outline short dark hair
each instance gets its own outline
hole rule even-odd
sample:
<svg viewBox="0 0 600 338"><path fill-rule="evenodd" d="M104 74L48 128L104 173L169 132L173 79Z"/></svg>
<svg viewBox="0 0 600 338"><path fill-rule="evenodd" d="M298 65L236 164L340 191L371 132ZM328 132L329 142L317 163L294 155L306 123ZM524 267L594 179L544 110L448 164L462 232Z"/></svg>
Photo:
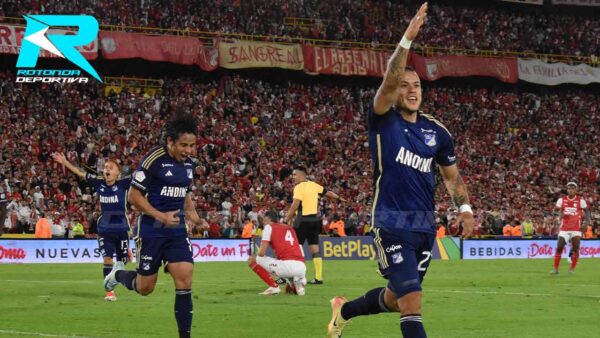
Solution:
<svg viewBox="0 0 600 338"><path fill-rule="evenodd" d="M196 118L192 114L184 112L182 109L178 109L172 117L167 123L165 127L165 142L169 137L174 142L183 134L187 133L195 135L197 134L198 126L198 122Z"/></svg>
<svg viewBox="0 0 600 338"><path fill-rule="evenodd" d="M407 72L413 72L417 73L416 69L410 66L406 66L404 71Z"/></svg>
<svg viewBox="0 0 600 338"><path fill-rule="evenodd" d="M270 220L274 222L278 221L279 216L277 212L274 210L268 210L265 214L265 216L269 218Z"/></svg>
<svg viewBox="0 0 600 338"><path fill-rule="evenodd" d="M295 170L300 171L304 173L306 176L308 173L308 171L306 167L302 165L296 165L295 168Z"/></svg>

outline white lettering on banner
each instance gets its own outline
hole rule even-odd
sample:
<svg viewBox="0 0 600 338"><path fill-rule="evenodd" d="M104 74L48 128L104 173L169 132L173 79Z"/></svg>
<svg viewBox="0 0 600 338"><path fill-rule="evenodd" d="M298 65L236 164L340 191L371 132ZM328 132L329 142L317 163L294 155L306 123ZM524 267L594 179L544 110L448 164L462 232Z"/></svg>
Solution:
<svg viewBox="0 0 600 338"><path fill-rule="evenodd" d="M523 258L553 258L556 248L556 239L541 240L465 240L462 247L463 259L500 259ZM600 240L582 240L580 246L580 258L591 258L600 257ZM568 244L562 252L562 258L567 258L570 248Z"/></svg>
<svg viewBox="0 0 600 338"><path fill-rule="evenodd" d="M7 263L98 263L102 261L102 257L97 240L34 240L0 239L0 264ZM245 261L249 256L250 246L249 241L244 239L218 240L200 240L190 239L194 262L219 261ZM134 257L136 256L134 240L129 242ZM143 256L147 261L153 257Z"/></svg>
<svg viewBox="0 0 600 338"><path fill-rule="evenodd" d="M518 65L519 79L525 81L538 84L549 85L557 85L565 83L575 83L583 85L593 83L600 83L600 69L583 64L573 66L562 63L546 63L539 60L532 60L518 59Z"/></svg>

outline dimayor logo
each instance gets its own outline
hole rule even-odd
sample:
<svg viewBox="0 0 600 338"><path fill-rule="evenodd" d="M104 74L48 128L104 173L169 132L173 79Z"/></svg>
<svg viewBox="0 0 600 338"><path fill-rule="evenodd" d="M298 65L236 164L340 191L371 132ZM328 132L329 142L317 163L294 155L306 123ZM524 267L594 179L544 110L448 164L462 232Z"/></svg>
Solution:
<svg viewBox="0 0 600 338"><path fill-rule="evenodd" d="M69 69L35 69L41 48L57 56L68 60L101 82L103 82L95 70L75 47L85 45L96 40L99 28L97 20L93 16L83 15L25 15L27 25L20 52L17 62L17 82L72 83L88 83L88 78L82 75L81 70ZM78 27L78 31L73 34L66 34L61 29L61 33L48 32L49 27Z"/></svg>

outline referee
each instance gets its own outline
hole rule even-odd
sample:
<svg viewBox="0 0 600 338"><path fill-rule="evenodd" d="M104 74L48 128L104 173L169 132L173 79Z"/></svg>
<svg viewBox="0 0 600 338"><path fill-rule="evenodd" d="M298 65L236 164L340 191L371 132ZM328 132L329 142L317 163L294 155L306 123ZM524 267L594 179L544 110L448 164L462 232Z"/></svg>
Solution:
<svg viewBox="0 0 600 338"><path fill-rule="evenodd" d="M319 198L323 196L343 202L346 201L336 193L327 190L322 186L307 179L307 169L301 166L297 166L293 172L293 177L295 185L293 193L293 202L284 220L284 224L290 224L298 210L298 215L295 224L298 224L296 230L299 243L302 246L307 239L309 245L309 249L312 255L315 273L315 278L307 283L312 284L323 284L322 271L322 258L319 252L319 236L321 232L322 222L318 208Z"/></svg>

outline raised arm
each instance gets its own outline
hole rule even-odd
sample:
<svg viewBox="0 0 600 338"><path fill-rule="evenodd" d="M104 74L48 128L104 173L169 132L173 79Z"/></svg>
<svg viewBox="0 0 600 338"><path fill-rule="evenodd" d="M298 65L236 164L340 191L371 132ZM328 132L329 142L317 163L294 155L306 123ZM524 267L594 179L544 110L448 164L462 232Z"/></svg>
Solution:
<svg viewBox="0 0 600 338"><path fill-rule="evenodd" d="M67 168L70 171L78 176L83 179L85 179L86 173L82 170L72 164L68 161L63 153L53 153L51 155L53 159L53 160Z"/></svg>
<svg viewBox="0 0 600 338"><path fill-rule="evenodd" d="M440 166L440 171L444 180L445 185L450 196L454 204L459 210L459 214L454 225L458 226L462 220L463 224L463 237L469 237L472 233L475 221L471 210L467 188L455 164L448 166Z"/></svg>
<svg viewBox="0 0 600 338"><path fill-rule="evenodd" d="M396 103L398 94L398 89L400 82L400 76L404 73L409 53L410 46L412 42L417 36L420 29L426 17L429 3L425 2L419 9L417 13L410 22L408 27L401 41L397 46L394 52L388 62L383 81L376 94L374 100L374 110L375 114L381 115L387 112L392 105Z"/></svg>

